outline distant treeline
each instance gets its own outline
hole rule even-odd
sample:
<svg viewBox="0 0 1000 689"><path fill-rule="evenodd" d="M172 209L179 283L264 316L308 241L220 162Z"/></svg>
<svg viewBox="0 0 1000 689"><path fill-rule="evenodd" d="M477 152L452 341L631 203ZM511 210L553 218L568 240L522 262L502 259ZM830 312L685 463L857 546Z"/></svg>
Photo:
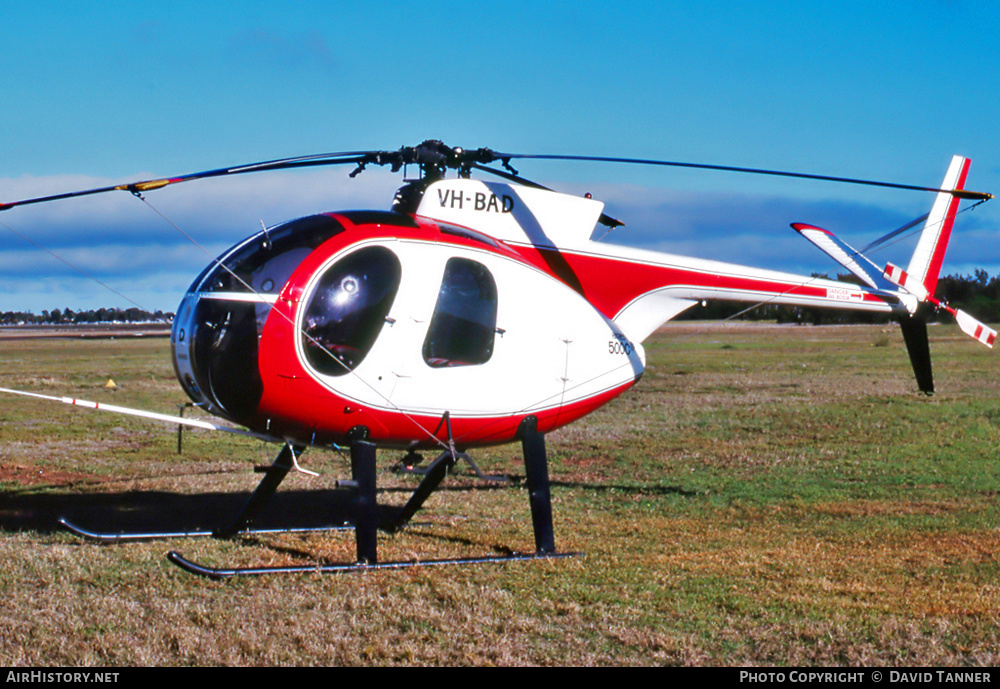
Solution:
<svg viewBox="0 0 1000 689"><path fill-rule="evenodd" d="M710 302L704 306L698 305L689 309L678 316L678 320L718 320L736 317L741 320L764 321L776 321L780 323L825 324L870 323L887 323L891 319L885 315L835 309L789 306L764 303L754 308L751 304L727 302ZM988 323L1000 323L1000 274L991 278L985 270L977 269L972 276L953 275L940 278L935 295L953 307L962 309L981 321ZM838 275L836 279L846 283L861 284L853 275ZM944 319L951 318L945 314Z"/></svg>
<svg viewBox="0 0 1000 689"><path fill-rule="evenodd" d="M101 308L96 310L74 311L69 308L63 309L45 310L39 315L28 312L4 312L0 317L0 325L40 325L118 323L135 323L154 322L171 323L174 313L165 313L158 310L152 313L142 309L133 307L128 309L112 308Z"/></svg>

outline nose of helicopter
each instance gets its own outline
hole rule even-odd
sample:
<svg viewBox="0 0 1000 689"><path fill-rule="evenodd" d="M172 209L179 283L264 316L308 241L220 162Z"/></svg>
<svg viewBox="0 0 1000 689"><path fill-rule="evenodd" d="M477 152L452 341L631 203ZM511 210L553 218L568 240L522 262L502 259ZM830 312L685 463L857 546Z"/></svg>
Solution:
<svg viewBox="0 0 1000 689"><path fill-rule="evenodd" d="M190 291L182 302L172 331L172 347L175 370L183 387L194 402L212 412L235 421L240 421L255 411L263 391L258 365L258 341L257 312L261 304L214 298Z"/></svg>
<svg viewBox="0 0 1000 689"><path fill-rule="evenodd" d="M172 356L177 378L191 399L212 413L242 424L256 411L264 390L258 364L259 339L271 307L294 270L315 248L344 229L335 219L326 215L314 215L265 229L231 248L204 270L191 286L178 308L171 334Z"/></svg>

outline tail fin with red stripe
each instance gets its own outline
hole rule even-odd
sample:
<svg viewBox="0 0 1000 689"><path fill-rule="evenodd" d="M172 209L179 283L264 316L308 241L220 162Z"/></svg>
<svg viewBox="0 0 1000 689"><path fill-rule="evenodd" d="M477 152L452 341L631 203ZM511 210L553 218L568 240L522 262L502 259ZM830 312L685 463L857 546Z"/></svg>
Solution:
<svg viewBox="0 0 1000 689"><path fill-rule="evenodd" d="M943 261L960 201L959 194L941 192L937 194L921 235L906 272L910 279L923 285L927 293L933 295L936 289L939 274ZM961 156L954 156L941 187L943 189L957 191L963 190L971 161Z"/></svg>

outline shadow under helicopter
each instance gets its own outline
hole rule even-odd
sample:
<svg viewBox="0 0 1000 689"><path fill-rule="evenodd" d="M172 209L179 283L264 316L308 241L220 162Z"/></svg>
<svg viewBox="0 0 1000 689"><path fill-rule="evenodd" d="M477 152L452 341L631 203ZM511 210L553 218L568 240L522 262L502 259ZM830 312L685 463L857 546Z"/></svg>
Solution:
<svg viewBox="0 0 1000 689"><path fill-rule="evenodd" d="M209 535L226 524L220 524L220 515L236 515L252 495L248 492L217 492L186 494L163 491L139 491L88 493L43 493L34 488L6 493L0 506L0 531L29 531L44 534L65 530L61 519L102 534L133 533L167 533L196 536ZM353 503L350 493L342 489L282 490L273 495L266 508L253 523L253 529L264 531L318 531L351 527ZM602 493L695 497L705 493L674 485L636 485L593 483L552 480L552 488ZM439 487L437 491L450 493L524 489L524 476L510 476L508 483L468 483ZM403 506L378 504L377 515L380 530L392 532ZM380 495L411 493L407 486L378 489ZM426 526L415 521L410 527Z"/></svg>

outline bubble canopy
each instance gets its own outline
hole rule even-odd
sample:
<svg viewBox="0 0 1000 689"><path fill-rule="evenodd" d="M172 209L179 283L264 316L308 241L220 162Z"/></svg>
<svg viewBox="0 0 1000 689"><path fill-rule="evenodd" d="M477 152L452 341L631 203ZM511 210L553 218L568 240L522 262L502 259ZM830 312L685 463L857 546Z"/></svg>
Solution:
<svg viewBox="0 0 1000 689"><path fill-rule="evenodd" d="M174 322L171 339L175 369L179 380L191 399L213 413L238 421L256 410L263 391L258 365L258 341L272 304L298 265L313 251L330 238L344 231L344 227L333 217L326 215L312 215L262 230L228 250L199 275L183 299Z"/></svg>

